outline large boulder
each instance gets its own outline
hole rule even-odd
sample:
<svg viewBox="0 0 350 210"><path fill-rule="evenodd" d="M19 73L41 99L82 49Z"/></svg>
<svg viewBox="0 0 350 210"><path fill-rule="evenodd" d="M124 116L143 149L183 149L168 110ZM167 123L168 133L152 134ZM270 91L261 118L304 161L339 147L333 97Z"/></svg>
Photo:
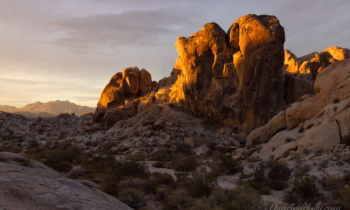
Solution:
<svg viewBox="0 0 350 210"><path fill-rule="evenodd" d="M283 89L284 85L283 77L281 69L284 61L284 50L283 48L285 40L284 28L280 24L277 18L273 16L261 15L259 16L250 14L239 18L231 27L228 32L228 43L234 58L234 66L236 70L240 87L242 91L242 97L241 106L242 110L241 119L242 129L247 133L260 126L268 122L272 117L285 108L284 95Z"/></svg>
<svg viewBox="0 0 350 210"><path fill-rule="evenodd" d="M138 110L137 106L138 106L139 101L143 101L145 101L153 89L153 84L152 79L150 74L147 70L143 69L141 71L136 67L125 68L122 72L119 72L112 76L109 83L106 86L102 92L95 111L93 117L93 121L96 123L102 123L104 128L108 128L114 125L114 123L120 120L126 119L136 114ZM152 102L151 98L149 102L145 104L148 105ZM143 102L142 106L146 103ZM144 110L145 108L139 109ZM135 101L137 102L135 105Z"/></svg>
<svg viewBox="0 0 350 210"><path fill-rule="evenodd" d="M318 153L328 151L336 147L339 143L346 144L350 144L350 125L348 121L350 118L350 98L349 98L335 104L330 104L325 107L316 115L302 123L297 127L291 130L287 129L280 132L273 136L267 144L262 144L262 148L259 153L259 156L264 159L269 158L278 159L288 157L291 151L295 150L300 152L311 151Z"/></svg>
<svg viewBox="0 0 350 210"><path fill-rule="evenodd" d="M285 99L287 104L290 104L296 101L302 96L306 94L313 94L315 93L313 88L316 76L328 66L334 63L345 59L350 58L350 50L348 49L334 46L324 50L320 52L313 52L298 58L291 52L289 50L285 50L285 56L283 68L283 72L285 75L286 80L285 89Z"/></svg>
<svg viewBox="0 0 350 210"><path fill-rule="evenodd" d="M333 120L334 117L338 123L341 134L341 142L348 143L350 138L349 125L346 120L349 115L343 110L347 110L347 105L350 98L350 72L350 59L345 59L347 60L340 61L329 66L317 75L315 86L316 95L305 95L286 109L286 111L281 113L273 118L266 124L256 129L249 134L247 138L247 145L269 142L272 136L278 131L294 129L301 125L306 124L303 129L307 130L315 124L320 124L320 122L310 123L310 119L317 118L320 116L328 116L327 120L322 118L322 121ZM337 114L335 118L331 113L335 112L343 114ZM333 106L332 109L328 107Z"/></svg>
<svg viewBox="0 0 350 210"><path fill-rule="evenodd" d="M53 170L42 164L32 160L28 160L17 154L5 152L0 152L0 183L0 209L20 209L33 210L62 209L78 209L101 210L119 209L122 210L130 210L132 209L115 198L98 190L95 184L89 181L78 181L66 178Z"/></svg>
<svg viewBox="0 0 350 210"><path fill-rule="evenodd" d="M215 23L208 23L203 26L202 30L187 38L182 37L178 38L175 44L178 54L178 58L174 68L181 72L172 88L170 95L170 101L175 104L194 114L199 116L206 115L212 118L221 118L216 107L221 102L208 97L214 78L221 76L225 64L233 61L226 44L226 33L222 30L220 26ZM209 109L213 107L213 112Z"/></svg>
<svg viewBox="0 0 350 210"><path fill-rule="evenodd" d="M248 133L255 128L264 124L276 114L285 108L283 89L284 79L281 70L284 56L283 45L285 40L283 28L276 17L263 15L248 15L240 18L232 25L227 34L215 23L208 23L203 26L202 30L187 38L181 37L177 39L175 45L179 55L174 68L178 72L176 81L171 87L170 102L198 116L204 116L210 119L232 127L239 133Z"/></svg>
<svg viewBox="0 0 350 210"><path fill-rule="evenodd" d="M314 97L307 98L300 103L296 102L291 107L286 110L286 123L288 128L293 128L311 118L321 111L327 104L336 103L349 97L350 95L350 86L347 84L350 84L350 58L342 61L335 63L329 66L321 72L318 75L315 82L314 87L316 93Z"/></svg>

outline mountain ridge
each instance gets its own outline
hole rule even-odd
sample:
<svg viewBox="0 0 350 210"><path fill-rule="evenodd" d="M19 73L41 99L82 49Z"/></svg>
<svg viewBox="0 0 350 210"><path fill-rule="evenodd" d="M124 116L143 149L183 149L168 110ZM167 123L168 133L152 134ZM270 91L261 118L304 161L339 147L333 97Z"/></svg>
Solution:
<svg viewBox="0 0 350 210"><path fill-rule="evenodd" d="M94 108L91 107L78 105L67 100L66 101L56 100L54 101L49 101L44 103L39 101L32 103L30 103L22 107L18 108L14 106L4 105L0 105L0 110L8 112L14 112L28 116L32 117L39 116L44 116L46 117L52 115L52 116L56 115L60 113L74 113L79 116L83 114L83 113L90 112L94 111Z"/></svg>

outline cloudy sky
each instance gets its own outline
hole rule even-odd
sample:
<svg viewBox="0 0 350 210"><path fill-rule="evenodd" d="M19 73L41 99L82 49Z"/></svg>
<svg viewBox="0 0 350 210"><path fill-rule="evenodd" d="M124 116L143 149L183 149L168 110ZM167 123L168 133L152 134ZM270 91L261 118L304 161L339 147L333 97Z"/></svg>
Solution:
<svg viewBox="0 0 350 210"><path fill-rule="evenodd" d="M286 35L285 49L289 49L299 57L314 51L321 51L333 45L343 47L350 48L350 0L295 0L291 1L269 0L117 0L0 0L0 105L13 105L19 107L38 101L45 102L53 100L69 100L81 105L96 106L100 93L113 74L127 67L134 66L147 69L152 75L153 80L158 80L169 75L177 56L174 45L176 37L183 36L187 37L196 32L207 22L216 22L226 31L235 20L241 16L248 14L267 14L277 16L285 29Z"/></svg>

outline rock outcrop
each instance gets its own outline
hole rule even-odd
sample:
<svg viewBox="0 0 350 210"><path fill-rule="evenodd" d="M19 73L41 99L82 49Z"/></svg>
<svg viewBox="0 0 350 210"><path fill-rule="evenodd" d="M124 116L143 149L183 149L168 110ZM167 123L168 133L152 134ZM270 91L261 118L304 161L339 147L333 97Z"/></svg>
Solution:
<svg viewBox="0 0 350 210"><path fill-rule="evenodd" d="M350 50L337 47L331 47L319 53L315 52L298 58L291 52L283 49L285 38L284 29L275 16L249 14L239 18L232 24L227 33L217 23L206 23L202 29L188 38L180 37L176 41L175 46L178 53L178 57L170 76L162 79L157 82L152 82L150 74L145 70L139 71L137 67L128 68L114 75L102 93L96 110L94 114L94 123L101 123L102 128L110 128L118 121L127 119L145 110L150 106L156 104L170 104L196 116L205 118L232 127L235 133L246 135L258 127L266 124L275 116L289 105L299 100L304 99L318 92L314 87L316 76L331 64L350 57ZM272 129L264 135L256 142L264 142L271 137L285 125L295 128L300 120L295 123L289 122L279 123L278 125L269 123ZM290 108L281 115L287 116L294 108ZM316 113L323 108L324 104L315 109Z"/></svg>
<svg viewBox="0 0 350 210"><path fill-rule="evenodd" d="M285 108L284 95L283 89L284 83L281 69L283 65L284 57L284 53L283 48L285 40L284 28L280 24L277 18L273 16L262 15L258 16L254 15L247 15L238 19L231 27L228 33L231 52L233 52L234 62L234 66L237 72L239 84L242 91L242 101L241 106L242 110L241 117L242 130L248 133L257 127L264 124L280 111Z"/></svg>
<svg viewBox="0 0 350 210"><path fill-rule="evenodd" d="M44 165L33 160L28 160L17 154L6 152L0 152L0 202L0 209L20 209L33 210L62 209L73 209L108 210L113 209L130 210L132 209L115 198L87 185L72 179L68 179Z"/></svg>
<svg viewBox="0 0 350 210"><path fill-rule="evenodd" d="M247 133L266 122L285 107L283 91L283 78L281 70L283 63L283 56L284 30L276 17L263 15L247 15L240 18L232 25L227 34L215 23L204 24L202 30L187 38L181 37L177 39L175 45L179 55L174 68L181 73L171 88L170 97L170 102L197 116L204 116L210 119L233 127L239 132Z"/></svg>
<svg viewBox="0 0 350 210"><path fill-rule="evenodd" d="M258 143L264 143L260 152L260 156L264 158L271 156L278 159L288 156L291 150L296 150L298 151L311 150L315 152L326 151L336 146L340 143L349 144L350 140L350 126L349 122L350 116L350 58L342 61L332 64L319 73L315 82L315 95L303 97L279 115L285 117L275 117L266 125L254 130L247 138L247 145Z"/></svg>
<svg viewBox="0 0 350 210"><path fill-rule="evenodd" d="M289 50L285 50L285 59L283 67L283 72L285 75L285 99L287 104L290 104L296 101L302 96L306 94L315 94L313 87L317 74L331 64L345 59L350 58L350 50L348 49L334 46L324 50L320 52L314 52L298 58L291 52Z"/></svg>
<svg viewBox="0 0 350 210"><path fill-rule="evenodd" d="M112 76L109 82L102 92L95 111L93 117L93 121L96 123L102 123L104 128L109 128L113 126L115 122L120 120L127 119L131 117L137 113L139 101L145 99L153 89L153 85L151 75L147 70L143 69L141 71L136 67L125 68L122 72L119 72Z"/></svg>

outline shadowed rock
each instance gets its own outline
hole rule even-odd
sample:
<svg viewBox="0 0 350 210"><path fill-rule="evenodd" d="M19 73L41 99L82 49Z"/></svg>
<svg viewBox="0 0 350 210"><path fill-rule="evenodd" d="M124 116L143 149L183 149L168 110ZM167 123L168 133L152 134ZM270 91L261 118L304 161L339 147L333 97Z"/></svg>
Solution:
<svg viewBox="0 0 350 210"><path fill-rule="evenodd" d="M17 154L5 152L0 152L1 161L0 162L0 209L17 209L36 210L59 209L86 210L84 209L95 210L111 210L113 209L124 210L132 209L115 198L100 191L92 186L89 181L81 182L66 178L44 165L38 162L32 160L28 160Z"/></svg>

